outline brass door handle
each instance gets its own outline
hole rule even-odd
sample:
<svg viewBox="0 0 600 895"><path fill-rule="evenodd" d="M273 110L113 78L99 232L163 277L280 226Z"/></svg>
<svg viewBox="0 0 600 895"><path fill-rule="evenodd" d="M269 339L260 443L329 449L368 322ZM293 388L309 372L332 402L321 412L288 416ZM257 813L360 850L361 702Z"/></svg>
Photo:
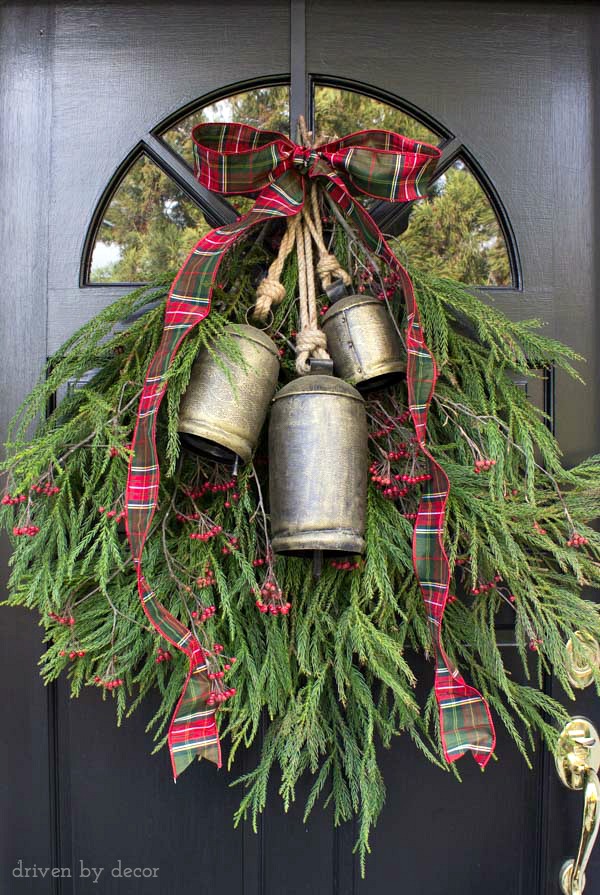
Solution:
<svg viewBox="0 0 600 895"><path fill-rule="evenodd" d="M567 658L566 670L568 679L574 688L583 689L589 686L594 680L593 668L600 669L600 646L593 636L584 631L576 631L566 644ZM579 655L575 656L575 648L576 644Z"/></svg>
<svg viewBox="0 0 600 895"><path fill-rule="evenodd" d="M584 790L582 829L576 858L565 861L560 872L560 884L563 895L582 895L585 887L585 871L600 827L600 782L598 775L600 764L600 737L591 722L584 717L578 716L571 719L564 728L559 737L556 755L556 767L560 778L567 787L574 790Z"/></svg>

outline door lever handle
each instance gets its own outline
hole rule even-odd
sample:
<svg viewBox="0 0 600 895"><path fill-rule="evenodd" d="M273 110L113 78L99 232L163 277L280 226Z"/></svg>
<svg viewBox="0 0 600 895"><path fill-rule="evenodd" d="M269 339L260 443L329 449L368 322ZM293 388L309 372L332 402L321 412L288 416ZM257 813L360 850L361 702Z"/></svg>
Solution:
<svg viewBox="0 0 600 895"><path fill-rule="evenodd" d="M584 689L594 682L594 669L600 669L600 646L594 637L585 631L575 631L572 637L567 641L566 648L567 655L566 666L567 676L572 686L577 689Z"/></svg>
<svg viewBox="0 0 600 895"><path fill-rule="evenodd" d="M556 757L556 766L559 777L568 788L575 790L583 790L584 796L582 827L578 850L575 858L565 861L560 871L559 881L563 895L582 895L586 883L585 872L600 826L600 782L598 775L600 764L600 737L591 722L582 716L573 717L566 725L559 736Z"/></svg>

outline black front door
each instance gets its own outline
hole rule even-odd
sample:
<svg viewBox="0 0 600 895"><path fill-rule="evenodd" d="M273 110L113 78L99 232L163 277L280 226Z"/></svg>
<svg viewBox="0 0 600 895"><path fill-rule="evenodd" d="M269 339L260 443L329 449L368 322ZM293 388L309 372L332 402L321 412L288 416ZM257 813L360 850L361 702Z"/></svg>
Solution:
<svg viewBox="0 0 600 895"><path fill-rule="evenodd" d="M591 385L598 380L595 243L599 210L590 175L599 145L593 102L599 74L594 49L600 19L593 4L566 5L434 2L423 6L382 0L373 3L290 0L156 3L124 2L59 2L35 5L9 2L2 6L0 115L3 285L0 343L1 431L52 351L85 320L129 288L123 281L144 279L133 270L118 277L116 256L100 246L102 222L112 194L140 161L157 166L210 225L226 219L231 210L199 192L179 151L175 124L200 107L244 91L290 88L288 120L303 112L331 117L331 105L357 94L397 111L428 131L443 147L442 166L475 177L494 213L506 257L481 285L497 306L514 316L546 319L553 333L588 358L584 376ZM63 683L44 689L35 669L42 647L35 620L22 611L4 609L0 617L3 635L0 663L5 724L2 742L1 880L5 893L161 892L188 894L200 889L252 895L398 892L539 895L558 891L559 865L575 852L580 828L581 798L562 787L542 747L531 771L505 736L499 735L498 760L482 774L467 757L460 765L462 783L432 767L402 738L381 760L389 793L363 881L352 852L353 829L334 829L330 812L319 810L302 823L302 792L287 815L274 794L257 832L231 826L239 794L228 787L228 776L203 762L192 767L174 787L165 752L153 758L144 728L154 709L149 703L117 730L112 707L88 690L72 702ZM600 442L598 394L558 378L543 396L569 463L596 451ZM598 701L584 693L572 710L600 724ZM586 891L600 893L600 858L591 857ZM430 667L416 667L424 694L432 681ZM125 868L158 868L158 874L125 875ZM32 868L58 868L59 873L42 875Z"/></svg>

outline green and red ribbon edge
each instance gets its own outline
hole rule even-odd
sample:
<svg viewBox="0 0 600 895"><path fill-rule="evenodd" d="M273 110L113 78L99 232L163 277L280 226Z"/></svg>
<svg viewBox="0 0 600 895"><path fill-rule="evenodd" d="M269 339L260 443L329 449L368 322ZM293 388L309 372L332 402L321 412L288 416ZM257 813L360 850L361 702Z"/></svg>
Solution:
<svg viewBox="0 0 600 895"><path fill-rule="evenodd" d="M470 750L480 767L485 767L495 748L495 730L488 705L478 691L468 685L448 658L442 644L441 627L450 581L450 569L444 546L444 521L450 486L445 472L433 457L426 444L427 417L437 378L435 359L426 346L412 282L367 210L352 198L350 190L390 201L411 201L422 197L440 154L439 149L384 130L361 131L310 150L297 145L282 134L235 123L197 125L193 132L196 177L203 186L222 195L251 194L256 197L254 207L234 223L213 229L194 246L170 287L161 342L147 370L134 431L125 497L126 528L137 576L138 593L144 612L159 634L189 657L189 670L167 734L174 779L198 756L222 765L215 709L205 704L210 688L205 657L197 637L160 602L143 574L142 552L158 502L160 471L156 448L156 426L159 407L166 391L166 375L184 337L210 313L211 296L218 269L228 249L255 225L300 213L304 202L306 178L318 180L368 249L398 274L407 306L407 382L410 411L418 445L428 462L431 479L424 485L413 534L413 564L423 597L436 656L435 693L439 709L441 743L446 760L453 763Z"/></svg>

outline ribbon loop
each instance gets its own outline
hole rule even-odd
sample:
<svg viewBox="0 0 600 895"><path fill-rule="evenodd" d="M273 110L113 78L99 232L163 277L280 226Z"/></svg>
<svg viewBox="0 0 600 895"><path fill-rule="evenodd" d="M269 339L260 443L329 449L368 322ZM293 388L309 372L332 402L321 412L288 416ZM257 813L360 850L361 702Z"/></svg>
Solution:
<svg viewBox="0 0 600 895"><path fill-rule="evenodd" d="M209 313L213 288L221 261L230 247L255 226L276 218L290 218L303 211L307 179L317 181L366 247L398 274L407 306L407 381L409 406L419 447L429 464L431 478L424 487L413 534L413 563L427 612L436 658L435 691L440 713L442 744L446 759L452 763L469 750L480 765L485 766L495 747L495 732L487 703L476 690L467 685L448 659L442 645L441 626L451 576L443 542L444 519L449 490L447 476L428 450L426 439L428 409L438 376L434 359L425 343L411 279L392 251L378 227L364 206L354 200L350 190L396 203L422 198L440 155L439 149L384 130L364 130L311 149L294 144L285 135L235 123L197 125L193 131L196 178L208 189L225 195L252 194L257 198L252 209L236 222L213 230L197 243L181 268L169 292L162 341L147 371L134 433L125 500L127 532L138 575L138 590L144 610L158 632L188 656L190 664L186 683L169 730L168 738L175 778L197 756L221 763L214 709L205 702L211 689L201 648L193 634L158 601L142 575L142 551L156 507L160 474L156 449L156 418L165 390L165 376L183 339Z"/></svg>

